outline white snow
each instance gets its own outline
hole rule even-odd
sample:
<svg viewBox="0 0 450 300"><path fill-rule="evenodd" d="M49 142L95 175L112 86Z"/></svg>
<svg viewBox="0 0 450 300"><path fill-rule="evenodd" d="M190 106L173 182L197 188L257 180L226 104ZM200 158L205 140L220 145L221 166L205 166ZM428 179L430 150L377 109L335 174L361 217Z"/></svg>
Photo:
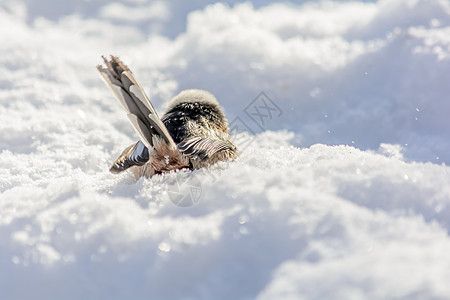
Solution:
<svg viewBox="0 0 450 300"><path fill-rule="evenodd" d="M450 98L450 2L445 0L380 0L376 2L344 2L322 1L290 3L210 3L205 1L154 1L144 0L110 1L4 0L0 6L0 299L431 299L450 299L450 168ZM213 93L224 107L243 154L236 161L189 173L184 171L135 181L130 173L112 175L107 168L122 150L137 138L125 114L101 80L95 66L108 54L118 55L130 66L161 113L170 99L184 88L203 88Z"/></svg>

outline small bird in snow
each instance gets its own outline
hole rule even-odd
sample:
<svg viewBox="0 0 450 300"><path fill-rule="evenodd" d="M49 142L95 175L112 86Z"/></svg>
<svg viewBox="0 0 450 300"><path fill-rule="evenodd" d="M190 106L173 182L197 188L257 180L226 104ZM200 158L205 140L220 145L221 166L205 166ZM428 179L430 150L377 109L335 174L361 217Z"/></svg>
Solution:
<svg viewBox="0 0 450 300"><path fill-rule="evenodd" d="M129 68L115 56L111 56L109 60L103 57L105 67L101 65L96 66L104 80L124 109L140 140L126 148L120 155L110 168L111 173L119 173L129 168L137 178L142 176L149 177L158 174L184 168L197 169L214 164L219 161L234 160L238 154L238 150L230 138L227 119L215 97L207 91L195 89L184 90L172 99L165 114L160 119L149 99Z"/></svg>

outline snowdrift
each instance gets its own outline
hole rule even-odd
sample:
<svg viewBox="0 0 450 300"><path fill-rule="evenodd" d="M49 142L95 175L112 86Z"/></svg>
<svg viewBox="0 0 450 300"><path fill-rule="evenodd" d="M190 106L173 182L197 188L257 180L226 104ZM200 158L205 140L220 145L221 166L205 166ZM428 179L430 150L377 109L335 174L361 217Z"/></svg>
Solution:
<svg viewBox="0 0 450 300"><path fill-rule="evenodd" d="M258 7L249 3L210 4L152 1L66 1L47 0L41 1L5 1L0 4L0 243L0 299L393 299L446 299L450 297L450 236L450 141L449 102L450 38L450 5L448 1L308 2L300 4L261 2ZM135 181L130 174L112 175L106 170L123 148L137 139L126 117L94 70L102 54L119 54L141 81L159 111L163 111L170 98L184 88L203 88L215 94L224 108L242 152L239 160L192 172L178 172Z"/></svg>

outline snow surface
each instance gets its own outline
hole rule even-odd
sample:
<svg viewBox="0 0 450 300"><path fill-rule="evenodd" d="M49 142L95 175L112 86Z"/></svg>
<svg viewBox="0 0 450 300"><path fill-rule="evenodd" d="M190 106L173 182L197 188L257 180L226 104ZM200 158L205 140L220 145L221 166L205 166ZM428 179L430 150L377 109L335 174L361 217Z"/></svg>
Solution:
<svg viewBox="0 0 450 300"><path fill-rule="evenodd" d="M382 0L375 2L356 2L239 3L235 1L206 5L207 1L112 1L3 0L0 9L0 299L436 299L450 299L450 167L450 97L450 1ZM163 111L171 97L184 88L204 88L216 95L233 125L239 125L235 137L242 149L240 159L193 172L181 172L135 181L129 173L114 176L106 170L122 149L137 139L130 124L95 70L102 54L120 55L141 81L159 111ZM264 118L252 115L257 107L268 116ZM270 104L273 111L265 110L262 103Z"/></svg>

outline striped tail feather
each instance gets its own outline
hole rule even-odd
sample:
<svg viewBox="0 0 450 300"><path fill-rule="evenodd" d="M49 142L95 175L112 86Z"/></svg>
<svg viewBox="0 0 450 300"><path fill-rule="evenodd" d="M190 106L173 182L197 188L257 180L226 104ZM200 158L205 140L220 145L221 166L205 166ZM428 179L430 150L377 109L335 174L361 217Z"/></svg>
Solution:
<svg viewBox="0 0 450 300"><path fill-rule="evenodd" d="M97 68L104 80L126 112L129 119L140 139L147 148L151 148L154 144L154 137L162 138L170 148L176 149L176 146L166 127L159 117L157 113L143 89L127 66L122 63L118 57L112 56L108 59L102 56L106 68L98 64Z"/></svg>

